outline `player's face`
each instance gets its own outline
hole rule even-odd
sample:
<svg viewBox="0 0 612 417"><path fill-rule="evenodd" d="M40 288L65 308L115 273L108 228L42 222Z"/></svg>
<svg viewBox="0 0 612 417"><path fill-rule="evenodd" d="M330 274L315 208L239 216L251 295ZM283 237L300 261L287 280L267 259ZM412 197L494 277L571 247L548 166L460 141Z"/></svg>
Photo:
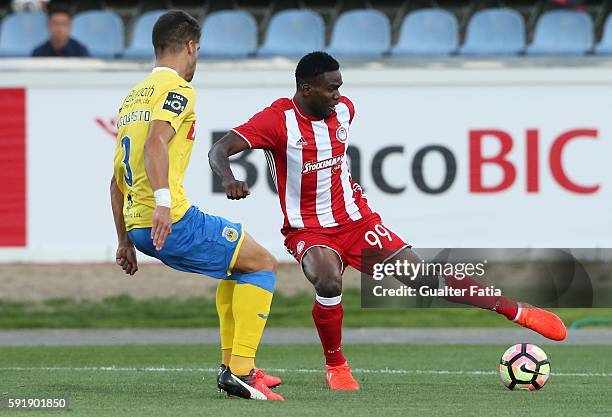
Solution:
<svg viewBox="0 0 612 417"><path fill-rule="evenodd" d="M317 83L313 83L308 94L304 97L308 101L311 109L319 114L315 115L322 118L327 118L332 115L341 96L339 89L342 84L342 78L340 70L333 71L324 73L319 76Z"/></svg>
<svg viewBox="0 0 612 417"><path fill-rule="evenodd" d="M69 37L71 29L71 19L69 15L64 13L54 13L49 17L48 22L48 28L50 36L51 41L58 44L63 44L68 42Z"/></svg>
<svg viewBox="0 0 612 417"><path fill-rule="evenodd" d="M199 42L189 41L187 47L188 55L187 53L188 59L188 63L186 75L185 80L191 82L194 76L197 63L199 48L200 50L200 46Z"/></svg>

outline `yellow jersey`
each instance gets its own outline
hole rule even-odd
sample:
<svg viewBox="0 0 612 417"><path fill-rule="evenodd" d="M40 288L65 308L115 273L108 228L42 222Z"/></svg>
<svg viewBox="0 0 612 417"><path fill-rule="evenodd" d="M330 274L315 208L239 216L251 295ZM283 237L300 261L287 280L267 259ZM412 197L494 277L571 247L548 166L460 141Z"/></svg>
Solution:
<svg viewBox="0 0 612 417"><path fill-rule="evenodd" d="M156 205L152 189L145 170L144 161L144 147L152 120L168 121L176 132L168 145L169 163L169 187L172 199L171 214L173 223L179 221L190 207L183 185L184 175L188 165L195 137L195 114L194 110L195 92L191 84L179 76L172 68L157 67L146 79L135 86L122 103L117 120L118 136L114 159L114 176L118 186L124 196L123 214L127 230L152 226L152 215Z"/></svg>

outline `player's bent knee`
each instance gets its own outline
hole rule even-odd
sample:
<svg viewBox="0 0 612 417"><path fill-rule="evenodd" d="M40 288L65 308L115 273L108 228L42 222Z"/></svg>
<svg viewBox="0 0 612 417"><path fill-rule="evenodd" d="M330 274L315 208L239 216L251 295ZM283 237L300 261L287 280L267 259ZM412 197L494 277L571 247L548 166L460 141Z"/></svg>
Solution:
<svg viewBox="0 0 612 417"><path fill-rule="evenodd" d="M250 265L250 269L253 271L270 271L276 273L278 268L278 262L276 258L266 250L262 248L264 250L257 257L253 259Z"/></svg>
<svg viewBox="0 0 612 417"><path fill-rule="evenodd" d="M254 240L250 235L246 234L245 240L239 253L234 269L239 272L244 273L249 273L259 271L269 271L276 273L278 265L278 262L272 254Z"/></svg>
<svg viewBox="0 0 612 417"><path fill-rule="evenodd" d="M329 275L330 276L321 277L315 286L315 290L319 296L328 298L340 296L342 292L341 276Z"/></svg>
<svg viewBox="0 0 612 417"><path fill-rule="evenodd" d="M266 256L262 260L262 270L271 271L276 273L278 268L278 260L271 254L267 251L264 252L266 252Z"/></svg>

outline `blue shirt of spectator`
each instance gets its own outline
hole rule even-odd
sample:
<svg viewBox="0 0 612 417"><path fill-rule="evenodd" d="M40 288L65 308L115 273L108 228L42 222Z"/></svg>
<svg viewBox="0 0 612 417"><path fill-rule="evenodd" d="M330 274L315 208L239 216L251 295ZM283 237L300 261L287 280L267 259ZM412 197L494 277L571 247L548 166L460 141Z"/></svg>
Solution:
<svg viewBox="0 0 612 417"><path fill-rule="evenodd" d="M87 48L77 41L71 38L70 37L67 44L62 48L58 50L54 49L50 41L47 41L34 49L32 56L37 57L88 57L89 55Z"/></svg>

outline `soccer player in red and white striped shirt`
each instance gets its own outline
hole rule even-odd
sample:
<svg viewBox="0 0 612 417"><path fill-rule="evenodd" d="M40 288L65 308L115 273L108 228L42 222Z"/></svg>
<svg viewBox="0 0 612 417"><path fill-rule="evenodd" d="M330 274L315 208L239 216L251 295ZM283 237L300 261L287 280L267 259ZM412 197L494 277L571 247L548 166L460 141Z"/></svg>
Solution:
<svg viewBox="0 0 612 417"><path fill-rule="evenodd" d="M281 232L285 237L285 246L301 265L305 275L317 290L312 314L326 357L326 381L331 389L358 390L359 385L352 375L341 348L343 310L341 302L342 275L347 264L370 275L372 263L386 260L420 262L419 258L404 240L384 225L379 215L370 208L360 186L351 179L346 153L350 129L355 113L353 103L339 92L342 80L338 62L326 52L314 52L302 57L295 71L297 90L293 98L280 98L252 117L248 122L233 129L213 146L209 154L211 169L221 177L228 199L241 199L250 195L246 182L236 180L231 170L228 157L249 148L264 150L278 192L284 223ZM552 339L563 340L566 332L563 322L552 313L501 297L466 296L445 296L447 300L495 311ZM423 279L419 284L437 288L440 284L457 289L485 286L471 278L456 279L450 275L427 282ZM385 259L364 259L362 250L378 248Z"/></svg>

